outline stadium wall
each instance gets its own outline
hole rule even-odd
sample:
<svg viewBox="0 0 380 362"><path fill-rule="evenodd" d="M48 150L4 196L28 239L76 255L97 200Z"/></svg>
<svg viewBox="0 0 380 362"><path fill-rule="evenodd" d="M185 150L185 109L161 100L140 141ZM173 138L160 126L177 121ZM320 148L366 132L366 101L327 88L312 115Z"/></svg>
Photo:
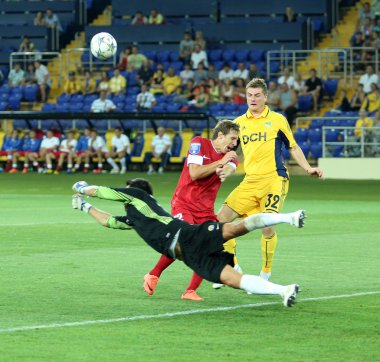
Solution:
<svg viewBox="0 0 380 362"><path fill-rule="evenodd" d="M318 161L319 166L324 170L325 177L329 179L338 179L361 180L380 180L380 158L349 158L345 159L341 158L320 158Z"/></svg>

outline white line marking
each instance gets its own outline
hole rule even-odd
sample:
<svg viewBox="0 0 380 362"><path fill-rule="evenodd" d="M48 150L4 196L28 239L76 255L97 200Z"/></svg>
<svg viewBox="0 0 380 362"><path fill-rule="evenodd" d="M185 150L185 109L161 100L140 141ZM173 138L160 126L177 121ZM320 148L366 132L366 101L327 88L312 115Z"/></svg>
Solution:
<svg viewBox="0 0 380 362"><path fill-rule="evenodd" d="M204 309L196 309L184 311L151 315L140 315L134 316L100 320L91 320L75 322L59 323L45 324L41 325L23 326L0 329L0 333L7 333L43 329L48 329L69 327L82 326L101 324L106 324L124 322L140 320L168 318L172 317L214 312L228 311L246 308L253 308L281 304L278 302L265 302L261 303L247 304L232 306L220 307ZM329 296L314 297L298 300L298 302L303 302L335 299L348 298L380 294L380 291L373 291L371 292L367 292Z"/></svg>

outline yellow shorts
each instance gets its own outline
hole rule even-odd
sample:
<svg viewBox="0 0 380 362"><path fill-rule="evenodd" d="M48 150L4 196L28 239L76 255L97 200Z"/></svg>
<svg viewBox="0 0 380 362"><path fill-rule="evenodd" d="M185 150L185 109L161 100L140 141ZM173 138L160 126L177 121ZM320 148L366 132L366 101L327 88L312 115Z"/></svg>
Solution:
<svg viewBox="0 0 380 362"><path fill-rule="evenodd" d="M227 241L226 241L223 245L225 251L231 254L237 255L236 254L236 239L231 239Z"/></svg>
<svg viewBox="0 0 380 362"><path fill-rule="evenodd" d="M289 185L289 179L283 177L279 177L275 177L263 180L251 181L243 180L238 187L233 190L227 198L225 202L228 206L242 217L244 217L262 212L280 212L281 210L287 194Z"/></svg>

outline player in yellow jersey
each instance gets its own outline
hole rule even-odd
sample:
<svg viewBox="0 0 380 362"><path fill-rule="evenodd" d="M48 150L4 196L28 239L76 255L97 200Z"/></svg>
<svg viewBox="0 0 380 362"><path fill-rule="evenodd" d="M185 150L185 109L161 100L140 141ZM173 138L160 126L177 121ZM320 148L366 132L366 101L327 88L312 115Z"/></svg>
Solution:
<svg viewBox="0 0 380 362"><path fill-rule="evenodd" d="M323 171L318 167L311 167L300 148L295 141L289 125L285 117L279 113L271 111L266 105L267 97L267 87L264 79L254 78L246 86L246 92L248 111L234 121L240 125L240 142L244 158L245 177L238 187L230 193L217 216L220 222L227 222L239 217L245 217L258 213L279 213L282 207L288 191L289 176L286 168L283 163L281 150L283 145L289 149L291 155L299 165L310 176L323 177ZM274 226L262 229L261 247L262 255L262 269L260 275L264 279L269 280L271 273L273 258L277 243L277 236ZM214 288L219 286L214 284Z"/></svg>

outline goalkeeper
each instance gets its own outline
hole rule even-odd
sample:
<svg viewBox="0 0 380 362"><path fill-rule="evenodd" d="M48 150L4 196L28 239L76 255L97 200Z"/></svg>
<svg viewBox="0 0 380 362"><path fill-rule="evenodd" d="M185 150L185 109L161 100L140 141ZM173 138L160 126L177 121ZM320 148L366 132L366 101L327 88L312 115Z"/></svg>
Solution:
<svg viewBox="0 0 380 362"><path fill-rule="evenodd" d="M301 228L304 224L305 212L301 210L286 214L280 214L261 213L250 216L241 221L231 223L207 222L195 225L174 218L160 206L154 198L151 184L146 179L132 179L127 182L127 188L111 188L99 186L91 186L83 181L78 182L73 185L73 190L79 194L73 195L72 202L73 208L87 213L103 226L115 229L134 229L145 242L158 252L172 258L182 260L186 265L205 279L212 282L221 283L234 288L239 288L253 294L268 294L281 296L284 305L290 307L294 304L299 287L295 284L285 286L272 283L254 275L242 275L233 269L233 255L223 251L223 243L227 240L246 234L251 231L278 224L285 223ZM85 201L81 194L102 199L123 202L126 212L126 216L114 216L98 209Z"/></svg>

